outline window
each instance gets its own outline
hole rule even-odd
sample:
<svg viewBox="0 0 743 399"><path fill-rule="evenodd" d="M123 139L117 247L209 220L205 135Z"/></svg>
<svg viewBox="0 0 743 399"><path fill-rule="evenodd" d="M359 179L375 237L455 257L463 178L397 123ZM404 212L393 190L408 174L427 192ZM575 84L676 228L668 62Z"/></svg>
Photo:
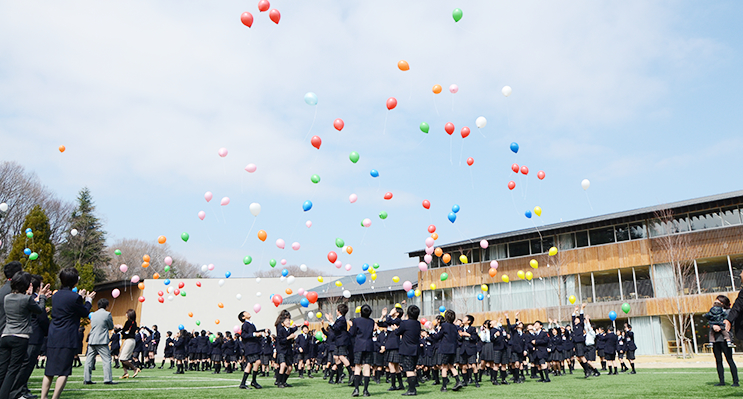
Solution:
<svg viewBox="0 0 743 399"><path fill-rule="evenodd" d="M694 231L713 228L722 227L722 219L717 209L708 211L695 213L691 214L691 229Z"/></svg>
<svg viewBox="0 0 743 399"><path fill-rule="evenodd" d="M424 293L432 294L433 298L429 300L430 305L427 305L424 296L424 307L426 310L430 309L431 311L430 315L435 315L439 313L438 309L440 306L444 306L448 309L453 308L452 289L448 288L449 289L439 289L432 291L424 291Z"/></svg>
<svg viewBox="0 0 743 399"><path fill-rule="evenodd" d="M615 230L616 238L617 242L620 242L629 240L629 230L628 225L617 225L619 226L615 226Z"/></svg>
<svg viewBox="0 0 743 399"><path fill-rule="evenodd" d="M595 302L601 302L617 301L621 300L619 286L619 278L616 269L612 271L604 272L593 272L596 296Z"/></svg>
<svg viewBox="0 0 743 399"><path fill-rule="evenodd" d="M469 262L474 263L481 262L481 250L479 247L471 250L471 256L469 256Z"/></svg>
<svg viewBox="0 0 743 399"><path fill-rule="evenodd" d="M651 298L654 296L653 291L653 287L651 278L650 273L650 266L645 266L643 267L635 267L634 271L637 287L636 297L632 297L631 299L638 299ZM624 274L622 277L624 282Z"/></svg>
<svg viewBox="0 0 743 399"><path fill-rule="evenodd" d="M555 246L555 237L553 236L548 236L543 238L542 243L542 252L548 252L550 248Z"/></svg>
<svg viewBox="0 0 743 399"><path fill-rule="evenodd" d="M697 260L697 269L699 277L700 293L722 292L732 291L732 284L727 257L728 256L711 258Z"/></svg>
<svg viewBox="0 0 743 399"><path fill-rule="evenodd" d="M632 240L639 239L643 239L647 238L647 234L646 231L645 226L642 221L637 223L631 224L629 225L630 231L630 237Z"/></svg>
<svg viewBox="0 0 743 399"><path fill-rule="evenodd" d="M585 274L579 274L580 284L580 292L579 290L580 298L578 299L582 298L582 302L589 303L595 302L593 296L593 289L591 276L590 272Z"/></svg>
<svg viewBox="0 0 743 399"><path fill-rule="evenodd" d="M486 251L489 252L489 260L495 260L504 259L508 257L506 244L497 244L495 245L490 245Z"/></svg>
<svg viewBox="0 0 743 399"><path fill-rule="evenodd" d="M650 237L657 237L662 236L667 234L666 224L659 219L651 219L648 224L650 232Z"/></svg>
<svg viewBox="0 0 743 399"><path fill-rule="evenodd" d="M653 265L653 278L656 297L661 298L672 297L676 296L678 291L676 288L674 269L670 263L666 263L662 264ZM640 283L638 275L638 284Z"/></svg>
<svg viewBox="0 0 743 399"><path fill-rule="evenodd" d="M511 301L513 309L530 309L535 307L534 300L534 293L531 285L527 280L511 281Z"/></svg>
<svg viewBox="0 0 743 399"><path fill-rule="evenodd" d="M615 242L614 237L614 227L604 227L597 229L589 230L590 245L599 245L611 243Z"/></svg>
<svg viewBox="0 0 743 399"><path fill-rule="evenodd" d="M674 233L679 233L686 232L690 231L690 228L687 214L680 214L678 215L674 215L674 219L672 223L669 227L669 232L673 234Z"/></svg>
<svg viewBox="0 0 743 399"><path fill-rule="evenodd" d="M731 255L730 258L730 263L734 280L735 286L732 290L740 290L743 286L740 275L743 270L743 255Z"/></svg>
<svg viewBox="0 0 743 399"><path fill-rule="evenodd" d="M623 300L628 300L637 299L632 268L627 268L623 269L620 269Z"/></svg>
<svg viewBox="0 0 743 399"><path fill-rule="evenodd" d="M738 209L735 207L731 207L729 208L723 208L722 213L723 225L728 226L741 224L740 214Z"/></svg>
<svg viewBox="0 0 743 399"><path fill-rule="evenodd" d="M558 250L568 250L576 248L575 237L574 233L568 233L566 234L560 234L558 237Z"/></svg>
<svg viewBox="0 0 743 399"><path fill-rule="evenodd" d="M480 286L468 286L464 287L455 288L452 290L453 302L454 307L452 308L455 312L467 314L467 313L480 312L484 311L483 306L484 299L483 301L477 300L477 294L481 292Z"/></svg>
<svg viewBox="0 0 743 399"><path fill-rule="evenodd" d="M577 248L586 247L589 245L588 236L588 232L586 231L582 231L581 232L577 232L575 233Z"/></svg>
<svg viewBox="0 0 743 399"><path fill-rule="evenodd" d="M534 240L530 240L531 252L531 254L539 254L543 252L542 248L542 244L540 240L536 239Z"/></svg>
<svg viewBox="0 0 743 399"><path fill-rule="evenodd" d="M509 257L515 257L529 255L530 253L530 248L529 241L523 241L521 242L509 243Z"/></svg>

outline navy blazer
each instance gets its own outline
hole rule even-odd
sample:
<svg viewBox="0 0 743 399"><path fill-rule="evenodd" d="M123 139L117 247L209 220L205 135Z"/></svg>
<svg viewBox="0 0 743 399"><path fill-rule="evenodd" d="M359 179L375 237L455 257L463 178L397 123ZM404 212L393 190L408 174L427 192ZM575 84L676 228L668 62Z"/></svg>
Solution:
<svg viewBox="0 0 743 399"><path fill-rule="evenodd" d="M613 353L617 351L618 339L617 335L613 333L609 333L607 334L606 335L606 340L605 347L604 349L605 353Z"/></svg>
<svg viewBox="0 0 743 399"><path fill-rule="evenodd" d="M52 297L52 320L49 328L47 348L61 348L76 349L78 346L78 332L81 317L87 317L91 310L92 304L76 293L67 288L64 288L57 291Z"/></svg>
<svg viewBox="0 0 743 399"><path fill-rule="evenodd" d="M179 337L178 339L173 342L174 351L175 355L179 355L184 356L186 355L186 341L185 337Z"/></svg>
<svg viewBox="0 0 743 399"><path fill-rule="evenodd" d="M431 335L431 339L435 342L440 342L438 350L442 354L448 354L446 355L456 354L456 350L458 346L459 336L459 329L453 324L444 322L440 326L440 330L437 332Z"/></svg>
<svg viewBox="0 0 743 399"><path fill-rule="evenodd" d="M634 341L634 333L631 331L626 331L625 334L626 349L627 351L631 351L638 350Z"/></svg>
<svg viewBox="0 0 743 399"><path fill-rule="evenodd" d="M310 337L303 334L299 334L295 341L298 352L303 354L304 355L309 355L310 353ZM298 351L301 347L302 351Z"/></svg>
<svg viewBox="0 0 743 399"><path fill-rule="evenodd" d="M399 342L398 335L393 332L395 331L390 331L387 335L385 341L383 345L386 351L391 350L399 350ZM401 321L400 318L393 319L391 316L387 316L385 321L381 321L377 324L382 327L399 326Z"/></svg>
<svg viewBox="0 0 743 399"><path fill-rule="evenodd" d="M585 343L584 319L584 315L585 314L581 313L577 316L573 316L572 319L573 324L572 325L573 330L572 341L575 343ZM579 324L575 324L575 319L579 319Z"/></svg>
<svg viewBox="0 0 743 399"><path fill-rule="evenodd" d="M242 326L241 333L240 335L242 339L243 347L246 355L255 355L260 354L262 349L261 342L261 337L255 336L256 330L257 332L255 325L251 322L245 321Z"/></svg>
<svg viewBox="0 0 743 399"><path fill-rule="evenodd" d="M349 335L354 338L354 352L371 352L375 350L375 344L373 340L373 336L375 328L375 322L371 318L357 318L352 321L352 326L349 331Z"/></svg>
<svg viewBox="0 0 743 399"><path fill-rule="evenodd" d="M40 314L31 314L31 318L30 322L33 329L32 333L29 340L29 345L42 345L45 336L47 336L50 322L45 310Z"/></svg>
<svg viewBox="0 0 743 399"><path fill-rule="evenodd" d="M348 346L351 344L350 337L348 333L348 329L347 322L345 316L339 316L332 326L332 330L334 331L335 335L335 342L336 346Z"/></svg>
<svg viewBox="0 0 743 399"><path fill-rule="evenodd" d="M464 329L464 332L470 334L470 337L463 337L462 353L468 356L477 355L477 343L479 340L479 336L475 327L470 326Z"/></svg>
<svg viewBox="0 0 743 399"><path fill-rule="evenodd" d="M547 348L550 342L550 337L547 332L542 330L535 334L532 340L536 342L534 342L535 351L543 356L547 354Z"/></svg>
<svg viewBox="0 0 743 399"><path fill-rule="evenodd" d="M296 332L297 328L295 327L289 327L288 329L281 325L277 327L277 349L276 347L277 353L288 354L292 354L292 347L293 339L290 340L288 337L295 332Z"/></svg>
<svg viewBox="0 0 743 399"><path fill-rule="evenodd" d="M402 320L398 329L394 331L394 334L400 337L399 348L399 354L406 356L415 356L418 354L418 350L420 346L420 338L421 324L416 320Z"/></svg>

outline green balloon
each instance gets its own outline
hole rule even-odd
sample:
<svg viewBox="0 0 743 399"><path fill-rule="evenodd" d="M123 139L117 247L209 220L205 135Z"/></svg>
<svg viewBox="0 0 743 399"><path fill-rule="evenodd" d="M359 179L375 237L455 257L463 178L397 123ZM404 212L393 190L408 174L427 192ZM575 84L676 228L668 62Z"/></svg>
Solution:
<svg viewBox="0 0 743 399"><path fill-rule="evenodd" d="M186 292L185 291L182 291L181 290L180 295L184 297L186 296Z"/></svg>
<svg viewBox="0 0 743 399"><path fill-rule="evenodd" d="M200 326L200 321L198 320L194 323L198 326Z"/></svg>
<svg viewBox="0 0 743 399"><path fill-rule="evenodd" d="M630 303L623 303L621 308L624 313L627 314L630 312L631 308L629 304Z"/></svg>
<svg viewBox="0 0 743 399"><path fill-rule="evenodd" d="M275 259L271 259L269 263L271 267L275 267L277 262L276 261Z"/></svg>
<svg viewBox="0 0 743 399"><path fill-rule="evenodd" d="M217 337L213 334L209 335L209 340L212 344L216 338Z"/></svg>
<svg viewBox="0 0 743 399"><path fill-rule="evenodd" d="M448 278L448 274L446 273L442 273L440 276L440 280L443 281L447 280ZM460 16L461 18L461 15Z"/></svg>
<svg viewBox="0 0 743 399"><path fill-rule="evenodd" d="M363 225L363 219L360 223L361 227L365 227Z"/></svg>
<svg viewBox="0 0 743 399"><path fill-rule="evenodd" d="M350 162L357 163L358 161L360 156L359 155L357 152L354 151L350 153L349 158L352 161Z"/></svg>
<svg viewBox="0 0 743 399"><path fill-rule="evenodd" d="M311 181L316 184L320 182L321 179L319 175L315 174L311 176Z"/></svg>
<svg viewBox="0 0 743 399"><path fill-rule="evenodd" d="M167 264L164 268L164 272L169 272L170 270L170 266L167 266Z"/></svg>
<svg viewBox="0 0 743 399"><path fill-rule="evenodd" d="M335 243L335 244L338 248L342 248L344 245L345 244L343 239L339 238L336 238Z"/></svg>
<svg viewBox="0 0 743 399"><path fill-rule="evenodd" d="M375 269L377 269L381 266L377 263L375 263L371 266Z"/></svg>
<svg viewBox="0 0 743 399"><path fill-rule="evenodd" d="M38 259L38 253L34 252L32 252L29 256L29 260L33 261L34 260Z"/></svg>
<svg viewBox="0 0 743 399"><path fill-rule="evenodd" d="M185 242L187 242L189 240L190 236L187 232L185 232L181 234L181 239Z"/></svg>
<svg viewBox="0 0 743 399"><path fill-rule="evenodd" d="M457 22L461 19L463 15L463 11L461 9L457 8L453 10L452 16L455 21L456 22Z"/></svg>
<svg viewBox="0 0 743 399"><path fill-rule="evenodd" d="M420 130L425 133L429 133L429 127L428 123L424 122L423 121L420 125Z"/></svg>
<svg viewBox="0 0 743 399"><path fill-rule="evenodd" d="M114 251L115 255L120 256L122 252L120 251L122 250L117 249Z"/></svg>
<svg viewBox="0 0 743 399"><path fill-rule="evenodd" d="M243 260L243 261L245 265L249 265L252 261L252 257L250 256L246 256Z"/></svg>
<svg viewBox="0 0 743 399"><path fill-rule="evenodd" d="M383 220L387 218L388 217L388 213L385 211L381 211L379 214L380 219L384 219Z"/></svg>
<svg viewBox="0 0 743 399"><path fill-rule="evenodd" d="M315 337L317 341L322 342L323 340L323 335L321 331L317 331L315 334Z"/></svg>
<svg viewBox="0 0 743 399"><path fill-rule="evenodd" d="M27 232L26 235L28 238L33 238L33 233L31 232Z"/></svg>

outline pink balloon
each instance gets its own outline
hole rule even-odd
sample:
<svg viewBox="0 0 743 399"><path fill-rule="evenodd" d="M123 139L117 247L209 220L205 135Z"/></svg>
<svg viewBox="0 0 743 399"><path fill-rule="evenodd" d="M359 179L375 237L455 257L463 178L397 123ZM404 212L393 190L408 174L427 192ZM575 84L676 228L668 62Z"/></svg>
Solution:
<svg viewBox="0 0 743 399"><path fill-rule="evenodd" d="M172 264L172 258L170 256L166 256L168 257L165 257L164 262L166 265L171 266Z"/></svg>
<svg viewBox="0 0 743 399"><path fill-rule="evenodd" d="M140 277L136 275L134 275L131 279L131 283L136 284L140 281Z"/></svg>
<svg viewBox="0 0 743 399"><path fill-rule="evenodd" d="M126 264L122 264L119 268L122 273L126 273L128 269L128 266Z"/></svg>
<svg viewBox="0 0 743 399"><path fill-rule="evenodd" d="M426 237L425 243L427 247L432 247L434 244L434 239L432 237L428 237L427 239Z"/></svg>
<svg viewBox="0 0 743 399"><path fill-rule="evenodd" d="M305 290L303 288L299 288L297 292L298 295L303 296L305 294Z"/></svg>
<svg viewBox="0 0 743 399"><path fill-rule="evenodd" d="M114 299L119 297L120 293L120 291L119 289L116 289L112 290L112 296Z"/></svg>
<svg viewBox="0 0 743 399"><path fill-rule="evenodd" d="M334 264L336 268L340 269L342 266L342 262L340 260L336 260L336 262Z"/></svg>
<svg viewBox="0 0 743 399"><path fill-rule="evenodd" d="M309 220L307 220L305 224L306 224L307 228L310 228L312 226L312 222Z"/></svg>
<svg viewBox="0 0 743 399"><path fill-rule="evenodd" d="M213 271L215 267L214 264L209 264L208 266L208 270L212 271L212 269Z"/></svg>
<svg viewBox="0 0 743 399"><path fill-rule="evenodd" d="M424 272L427 271L428 267L426 263L427 262L420 262L418 266L420 271Z"/></svg>
<svg viewBox="0 0 743 399"><path fill-rule="evenodd" d="M427 321L425 324L425 328L427 329L431 329L432 327L432 323L431 321Z"/></svg>
<svg viewBox="0 0 743 399"><path fill-rule="evenodd" d="M425 263L430 264L432 261L432 255L428 254L427 253L424 257L424 259Z"/></svg>
<svg viewBox="0 0 743 399"><path fill-rule="evenodd" d="M352 203L354 203L356 202L358 198L356 194L351 194L349 197L349 201Z"/></svg>
<svg viewBox="0 0 743 399"><path fill-rule="evenodd" d="M295 251L300 249L300 244L298 242L294 242L292 245L292 249L295 250Z"/></svg>
<svg viewBox="0 0 743 399"><path fill-rule="evenodd" d="M494 269L497 269L498 267L498 262L495 260L494 260L490 262L490 267Z"/></svg>
<svg viewBox="0 0 743 399"><path fill-rule="evenodd" d="M255 313L259 313L261 309L261 305L259 304L255 304L253 308L253 309Z"/></svg>
<svg viewBox="0 0 743 399"><path fill-rule="evenodd" d="M366 227L370 227L371 225L371 220L369 218L365 218L362 222L363 226Z"/></svg>
<svg viewBox="0 0 743 399"><path fill-rule="evenodd" d="M409 281L405 281L403 284L403 289L406 291L408 291L412 289L412 283Z"/></svg>
<svg viewBox="0 0 743 399"><path fill-rule="evenodd" d="M285 247L285 241L282 239L277 239L276 242L276 246L281 249L284 249Z"/></svg>
<svg viewBox="0 0 743 399"><path fill-rule="evenodd" d="M222 157L226 157L228 154L228 150L225 148L220 148L218 151L219 156Z"/></svg>
<svg viewBox="0 0 743 399"><path fill-rule="evenodd" d="M208 202L213 198L213 194L210 192L206 192L204 196L205 200Z"/></svg>
<svg viewBox="0 0 743 399"><path fill-rule="evenodd" d="M488 248L489 244L487 240L481 240L480 243L481 248L486 249Z"/></svg>
<svg viewBox="0 0 743 399"><path fill-rule="evenodd" d="M431 254L434 252L434 248L432 246L430 247L426 247L425 252L430 255Z"/></svg>
<svg viewBox="0 0 743 399"><path fill-rule="evenodd" d="M241 327L236 325L233 327L233 331L236 335L237 334L241 332Z"/></svg>
<svg viewBox="0 0 743 399"><path fill-rule="evenodd" d="M345 266L345 270L348 271L349 271L353 268L352 267L350 264L346 264Z"/></svg>
<svg viewBox="0 0 743 399"><path fill-rule="evenodd" d="M280 265L285 265L287 264L287 260L285 259L281 259L280 263L282 264Z"/></svg>
<svg viewBox="0 0 743 399"><path fill-rule="evenodd" d="M257 169L257 167L256 165L251 163L252 164L248 164L245 168L246 171L250 173L254 173Z"/></svg>
<svg viewBox="0 0 743 399"><path fill-rule="evenodd" d="M204 220L205 216L205 212L204 211L200 211L198 214L198 216L200 220Z"/></svg>
<svg viewBox="0 0 743 399"><path fill-rule="evenodd" d="M229 204L230 202L230 201L229 197L223 197L221 201L221 205L224 206Z"/></svg>
<svg viewBox="0 0 743 399"><path fill-rule="evenodd" d="M449 88L449 91L453 94L457 93L459 89L457 85L455 84L451 84Z"/></svg>

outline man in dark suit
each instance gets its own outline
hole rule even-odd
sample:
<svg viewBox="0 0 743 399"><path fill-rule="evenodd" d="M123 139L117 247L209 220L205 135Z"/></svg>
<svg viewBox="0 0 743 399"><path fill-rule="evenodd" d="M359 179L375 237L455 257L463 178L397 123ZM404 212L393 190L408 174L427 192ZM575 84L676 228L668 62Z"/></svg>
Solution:
<svg viewBox="0 0 743 399"><path fill-rule="evenodd" d="M361 383L362 371L364 379L364 387L363 396L367 397L370 396L368 389L371 373L371 366L373 362L374 346L373 338L375 323L370 317L372 312L371 307L365 304L360 309L361 318L352 319L352 325L349 331L349 335L354 341L354 389L352 396L359 396L359 387Z"/></svg>
<svg viewBox="0 0 743 399"><path fill-rule="evenodd" d="M238 319L243 323L241 330L240 336L242 340L243 348L245 354L246 366L239 389L250 389L246 382L252 370L252 381L250 386L256 389L260 389L263 387L258 384L256 380L261 365L260 356L262 351L261 338L266 334L262 331L257 331L255 325L250 321L251 315L248 311L243 311L238 315Z"/></svg>
<svg viewBox="0 0 743 399"><path fill-rule="evenodd" d="M399 352L402 358L402 366L403 370L406 374L408 385L408 389L402 396L413 396L417 395L416 386L416 369L418 361L418 352L420 344L420 336L421 326L417 319L420 313L420 309L417 306L413 305L408 307L407 312L407 320L402 320L398 329L393 332L400 337Z"/></svg>

